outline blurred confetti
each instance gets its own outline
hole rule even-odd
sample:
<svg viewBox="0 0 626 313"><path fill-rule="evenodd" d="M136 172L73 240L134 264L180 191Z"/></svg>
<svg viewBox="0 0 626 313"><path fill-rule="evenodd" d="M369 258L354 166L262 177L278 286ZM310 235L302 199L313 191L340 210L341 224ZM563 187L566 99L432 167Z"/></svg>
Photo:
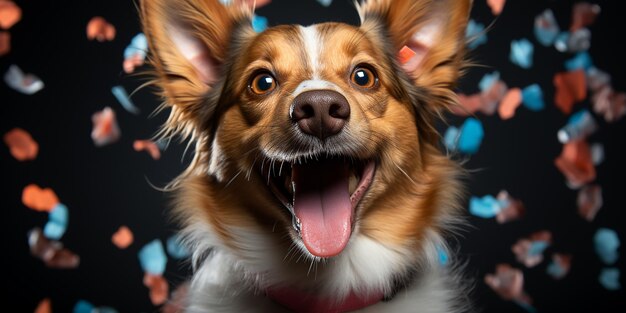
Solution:
<svg viewBox="0 0 626 313"><path fill-rule="evenodd" d="M564 114L570 114L574 104L583 100L587 97L587 89L586 85L585 74L583 70L580 69L575 71L563 72L555 74L553 81L556 89L554 103Z"/></svg>
<svg viewBox="0 0 626 313"><path fill-rule="evenodd" d="M586 2L579 2L574 5L572 11L572 24L569 30L573 32L583 28L589 26L594 23L594 22L601 11L601 7L599 5Z"/></svg>
<svg viewBox="0 0 626 313"><path fill-rule="evenodd" d="M166 280L160 275L153 275L149 273L145 273L143 281L144 285L149 288L149 296L151 301L153 305L160 305L166 302L168 298L169 290L169 286Z"/></svg>
<svg viewBox="0 0 626 313"><path fill-rule="evenodd" d="M472 196L470 199L469 209L471 214L478 217L487 218L492 218L496 216L496 214L500 212L502 207L500 203L492 195L487 195L481 198Z"/></svg>
<svg viewBox="0 0 626 313"><path fill-rule="evenodd" d="M515 64L525 69L529 69L533 66L533 61L534 47L530 41L524 38L519 40L512 40L510 48L510 61Z"/></svg>
<svg viewBox="0 0 626 313"><path fill-rule="evenodd" d="M618 249L620 245L620 241L618 235L614 230L606 228L601 228L596 231L594 238L594 244L596 253L598 256L605 264L610 265L616 262L619 256Z"/></svg>
<svg viewBox="0 0 626 313"><path fill-rule="evenodd" d="M570 71L574 71L580 69L584 70L586 72L590 70L593 66L593 63L590 55L586 52L582 52L577 54L572 58L566 61L565 62L565 66L566 70Z"/></svg>
<svg viewBox="0 0 626 313"><path fill-rule="evenodd" d="M135 140L133 144L133 147L135 151L144 151L148 152L153 159L156 160L160 159L161 154L159 146L155 143L150 140Z"/></svg>
<svg viewBox="0 0 626 313"><path fill-rule="evenodd" d="M58 241L50 240L44 236L40 228L35 228L28 232L28 241L30 249L32 255L42 260L47 267L62 269L69 269L78 267L80 260L79 256L78 256L69 250L63 247L62 243Z"/></svg>
<svg viewBox="0 0 626 313"><path fill-rule="evenodd" d="M535 112L543 110L545 106L543 98L543 93L541 87L537 84L532 84L522 89L522 104L528 109Z"/></svg>
<svg viewBox="0 0 626 313"><path fill-rule="evenodd" d="M487 43L487 37L484 24L476 22L475 20L471 19L468 23L465 36L468 42L467 45L470 49L474 49L483 44Z"/></svg>
<svg viewBox="0 0 626 313"><path fill-rule="evenodd" d="M38 211L44 211L49 212L53 210L59 203L59 199L52 189L48 188L43 189L38 186L34 184L29 184L23 189L22 196L22 201L25 206L31 209Z"/></svg>
<svg viewBox="0 0 626 313"><path fill-rule="evenodd" d="M504 300L512 301L526 308L531 308L532 299L528 296L524 290L524 278L521 270L514 268L507 264L498 264L496 267L496 274L486 274L484 281L489 287Z"/></svg>
<svg viewBox="0 0 626 313"><path fill-rule="evenodd" d="M164 273L167 262L167 257L166 257L163 245L161 241L157 239L155 239L141 248L138 255L140 262L142 268L144 272L149 273L155 275L161 275Z"/></svg>
<svg viewBox="0 0 626 313"><path fill-rule="evenodd" d="M510 88L507 92L502 99L498 108L498 113L500 117L504 120L512 118L515 114L516 110L522 102L522 91L518 88Z"/></svg>
<svg viewBox="0 0 626 313"><path fill-rule="evenodd" d="M4 29L8 29L21 20L22 12L19 6L12 1L6 1L2 0L4 1L0 1L0 28Z"/></svg>
<svg viewBox="0 0 626 313"><path fill-rule="evenodd" d="M138 67L144 64L145 59L148 51L148 45L146 37L143 33L139 33L132 39L130 44L125 48L124 53L124 57L123 68L126 73L132 73Z"/></svg>
<svg viewBox="0 0 626 313"><path fill-rule="evenodd" d="M534 31L536 39L543 45L547 47L552 45L560 33L560 29L557 23L552 10L548 9L544 11L535 18L534 27Z"/></svg>
<svg viewBox="0 0 626 313"><path fill-rule="evenodd" d="M474 118L467 118L459 129L451 125L446 131L444 135L444 143L447 149L451 151L456 151L467 154L475 154L478 150L484 136L484 131L481 122Z"/></svg>
<svg viewBox="0 0 626 313"><path fill-rule="evenodd" d="M45 226L43 232L47 238L55 240L59 240L64 234L67 228L69 218L69 214L68 210L66 206L60 203L59 203L49 212L48 221Z"/></svg>
<svg viewBox="0 0 626 313"><path fill-rule="evenodd" d="M9 32L5 31L0 31L0 57L5 55L9 53L11 49L11 36Z"/></svg>
<svg viewBox="0 0 626 313"><path fill-rule="evenodd" d="M5 143L9 148L11 154L16 160L21 161L34 160L38 154L39 146L38 144L32 137L28 132L20 128L14 128L8 132L4 135L3 139Z"/></svg>
<svg viewBox="0 0 626 313"><path fill-rule="evenodd" d="M487 0L487 3L491 9L492 13L495 15L500 15L503 9L506 2L506 0Z"/></svg>
<svg viewBox="0 0 626 313"><path fill-rule="evenodd" d="M323 6L328 7L332 4L333 0L317 0L317 2L321 4Z"/></svg>
<svg viewBox="0 0 626 313"><path fill-rule="evenodd" d="M548 246L550 246L552 239L552 234L548 231L541 231L532 234L529 238L520 239L517 243L513 245L511 249L516 256L517 261L529 268L536 266L543 261L543 253Z"/></svg>
<svg viewBox="0 0 626 313"><path fill-rule="evenodd" d="M497 222L501 224L519 219L524 216L526 211L525 207L521 201L510 196L506 190L501 190L498 194L496 198L501 206L501 210L497 213L496 218Z"/></svg>
<svg viewBox="0 0 626 313"><path fill-rule="evenodd" d="M52 313L51 302L49 298L45 298L40 302L34 312L35 313Z"/></svg>
<svg viewBox="0 0 626 313"><path fill-rule="evenodd" d="M564 278L568 274L571 267L571 259L572 259L571 255L556 253L552 255L552 261L548 266L546 270L548 275L555 279L559 280Z"/></svg>
<svg viewBox="0 0 626 313"><path fill-rule="evenodd" d="M596 178L596 171L593 162L592 163L591 151L587 142L582 140L565 143L561 155L555 160L555 164L566 178L567 185L573 189L577 189L590 182Z"/></svg>
<svg viewBox="0 0 626 313"><path fill-rule="evenodd" d="M579 190L577 198L577 202L578 210L579 215L585 219L590 222L593 221L598 212L603 205L602 190L599 185L595 184L596 185L591 185L585 186Z"/></svg>
<svg viewBox="0 0 626 313"><path fill-rule="evenodd" d="M132 244L134 240L134 236L131 230L126 226L120 226L120 228L112 235L112 239L111 239L114 245L121 249L125 249Z"/></svg>
<svg viewBox="0 0 626 313"><path fill-rule="evenodd" d="M111 108L107 106L101 111L94 113L92 117L93 128L91 133L91 137L97 147L101 147L115 142L120 138L121 132L117 123L115 112Z"/></svg>
<svg viewBox="0 0 626 313"><path fill-rule="evenodd" d="M621 289L620 278L620 270L617 268L603 268L599 275L599 281L602 286L608 290L613 291Z"/></svg>
<svg viewBox="0 0 626 313"><path fill-rule="evenodd" d="M557 132L557 136L558 140L562 143L567 143L572 141L581 140L586 138L597 130L598 126L593 117L589 111L585 109L583 109L570 117L566 125Z"/></svg>
<svg viewBox="0 0 626 313"><path fill-rule="evenodd" d="M253 17L252 24L254 31L259 32L263 32L268 26L268 21L266 17L260 16L259 16L255 14Z"/></svg>
<svg viewBox="0 0 626 313"><path fill-rule="evenodd" d="M124 87L117 85L119 86L116 86L112 87L111 91L112 93L125 110L133 114L139 114L140 110L134 105Z"/></svg>
<svg viewBox="0 0 626 313"><path fill-rule="evenodd" d="M96 16L91 19L88 23L86 28L87 38L90 40L96 40L100 42L111 41L115 38L116 30L114 26L108 22L102 17Z"/></svg>
<svg viewBox="0 0 626 313"><path fill-rule="evenodd" d="M400 63L401 64L405 64L412 58L416 55L415 51L414 51L407 46L403 46L400 51L398 55L398 59Z"/></svg>
<svg viewBox="0 0 626 313"><path fill-rule="evenodd" d="M6 84L13 89L21 93L28 95L34 94L44 88L44 83L36 76L32 74L26 74L16 65L11 65L6 73L5 72L4 79Z"/></svg>
<svg viewBox="0 0 626 313"><path fill-rule="evenodd" d="M182 259L188 257L190 254L186 247L182 244L180 235L172 235L167 239L166 244L167 251L169 255L175 259Z"/></svg>
<svg viewBox="0 0 626 313"><path fill-rule="evenodd" d="M73 309L73 313L118 313L118 311L113 308L104 306L102 307L96 307L92 304L89 302L85 300L79 300L75 305Z"/></svg>

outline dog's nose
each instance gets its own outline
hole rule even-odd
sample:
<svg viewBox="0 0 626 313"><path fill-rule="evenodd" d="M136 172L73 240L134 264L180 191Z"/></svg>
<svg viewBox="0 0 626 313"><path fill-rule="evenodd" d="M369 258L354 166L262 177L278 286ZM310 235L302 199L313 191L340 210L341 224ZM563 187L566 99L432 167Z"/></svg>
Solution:
<svg viewBox="0 0 626 313"><path fill-rule="evenodd" d="M338 92L330 90L312 90L303 92L296 97L293 102L291 107L290 116L292 120L304 133L315 136L323 140L328 137L335 135L341 131L350 116L350 107L346 98Z"/></svg>

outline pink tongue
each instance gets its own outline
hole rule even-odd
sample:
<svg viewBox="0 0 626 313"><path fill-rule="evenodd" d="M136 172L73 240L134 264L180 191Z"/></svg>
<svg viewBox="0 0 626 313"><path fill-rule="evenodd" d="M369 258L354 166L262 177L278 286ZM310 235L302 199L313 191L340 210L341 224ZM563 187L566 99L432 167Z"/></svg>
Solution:
<svg viewBox="0 0 626 313"><path fill-rule="evenodd" d="M340 253L345 247L351 235L351 228L352 208L349 191L349 170L345 163L332 160L313 164L298 164L293 166L292 177L296 185L294 199L294 210L301 223L301 234L304 244L310 253L319 257L331 257Z"/></svg>

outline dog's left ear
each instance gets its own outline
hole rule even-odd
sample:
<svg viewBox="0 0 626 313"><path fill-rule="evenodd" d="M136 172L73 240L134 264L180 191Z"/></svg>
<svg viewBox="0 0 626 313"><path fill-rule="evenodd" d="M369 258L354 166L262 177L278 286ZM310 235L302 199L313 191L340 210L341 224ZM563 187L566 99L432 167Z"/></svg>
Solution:
<svg viewBox="0 0 626 313"><path fill-rule="evenodd" d="M367 0L362 4L357 6L362 23L361 28L366 32L374 34L386 34L379 39L385 41L392 45L394 56L405 46L414 51L415 55L401 66L415 81L419 86L430 87L430 91L436 91L437 86L449 86L455 82L459 75L459 68L463 62L465 46L465 31L471 10L472 0Z"/></svg>

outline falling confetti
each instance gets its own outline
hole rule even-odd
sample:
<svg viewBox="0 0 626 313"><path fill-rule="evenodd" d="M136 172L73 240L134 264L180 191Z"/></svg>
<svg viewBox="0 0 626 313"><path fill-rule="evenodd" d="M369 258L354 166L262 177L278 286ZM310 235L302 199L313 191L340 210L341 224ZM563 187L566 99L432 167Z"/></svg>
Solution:
<svg viewBox="0 0 626 313"><path fill-rule="evenodd" d="M11 49L11 36L9 32L5 31L0 31L0 57L5 55L9 53Z"/></svg>
<svg viewBox="0 0 626 313"><path fill-rule="evenodd" d="M8 29L20 21L22 16L22 12L19 6L12 1L0 1L0 29Z"/></svg>
<svg viewBox="0 0 626 313"><path fill-rule="evenodd" d="M621 289L620 278L620 270L617 268L604 268L600 273L598 280L602 286L608 290L613 291Z"/></svg>
<svg viewBox="0 0 626 313"><path fill-rule="evenodd" d="M538 84L532 84L522 89L522 104L528 109L535 112L543 110L545 106L543 99L543 92L541 88Z"/></svg>
<svg viewBox="0 0 626 313"><path fill-rule="evenodd" d="M528 296L524 290L524 277L521 270L514 268L507 264L498 264L496 267L496 274L487 274L484 280L487 285L504 300L512 301L526 308L531 308L532 299Z"/></svg>
<svg viewBox="0 0 626 313"><path fill-rule="evenodd" d="M593 221L598 212L603 205L602 190L599 185L595 184L596 185L589 185L584 187L579 190L577 199L578 211L579 215L585 219L590 222Z"/></svg>
<svg viewBox="0 0 626 313"><path fill-rule="evenodd" d="M548 9L544 11L535 18L534 25L534 33L537 40L544 46L551 46L555 41L561 32L559 27L557 23L552 10Z"/></svg>
<svg viewBox="0 0 626 313"><path fill-rule="evenodd" d="M478 150L482 141L484 134L482 123L478 120L474 118L467 118L460 129L453 126L449 127L444 136L444 145L451 151L458 151L467 154L475 154Z"/></svg>
<svg viewBox="0 0 626 313"><path fill-rule="evenodd" d="M160 159L161 154L159 146L155 143L149 140L135 140L133 144L133 149L136 151L144 151L148 152L153 159L156 160Z"/></svg>
<svg viewBox="0 0 626 313"><path fill-rule="evenodd" d="M506 0L487 0L487 3L491 9L493 15L500 15L503 9L506 2Z"/></svg>
<svg viewBox="0 0 626 313"><path fill-rule="evenodd" d="M20 128L14 128L8 132L4 135L3 139L5 143L9 148L11 154L16 160L21 161L34 160L38 154L39 146L38 144L32 137L28 132Z"/></svg>
<svg viewBox="0 0 626 313"><path fill-rule="evenodd" d="M510 88L507 92L502 99L498 108L498 113L500 117L504 120L512 118L515 114L516 109L519 107L522 101L522 91L518 88Z"/></svg>
<svg viewBox="0 0 626 313"><path fill-rule="evenodd" d="M619 256L618 249L620 245L620 241L618 235L614 230L606 228L601 228L596 231L594 236L594 240L595 250L598 256L605 264L610 265L616 262Z"/></svg>
<svg viewBox="0 0 626 313"><path fill-rule="evenodd" d="M259 16L255 14L253 17L252 24L252 26L255 32L263 32L268 26L268 21L266 17L260 16Z"/></svg>
<svg viewBox="0 0 626 313"><path fill-rule="evenodd" d="M321 5L325 7L329 7L332 4L333 0L317 0L317 2L321 4Z"/></svg>
<svg viewBox="0 0 626 313"><path fill-rule="evenodd" d="M69 218L69 214L68 210L66 206L60 203L59 203L49 212L48 221L45 226L43 232L46 237L53 240L59 240L64 234L67 228Z"/></svg>
<svg viewBox="0 0 626 313"><path fill-rule="evenodd" d="M54 240L50 240L43 235L42 231L38 228L35 228L28 232L28 242L30 249L32 255L42 260L47 267L62 269L70 269L78 267L80 261L80 257L66 248L64 248L62 243Z"/></svg>
<svg viewBox="0 0 626 313"><path fill-rule="evenodd" d="M553 237L549 231L541 231L532 234L529 238L520 239L513 245L511 249L516 256L517 261L529 268L536 266L543 261L543 253L550 245Z"/></svg>
<svg viewBox="0 0 626 313"><path fill-rule="evenodd" d="M136 107L130 98L124 87L120 86L114 86L111 90L112 93L125 110L133 114L139 114L140 110Z"/></svg>
<svg viewBox="0 0 626 313"><path fill-rule="evenodd" d="M546 270L548 275L557 280L563 279L569 272L571 267L571 262L572 258L571 255L556 253L552 255L552 261L548 266Z"/></svg>
<svg viewBox="0 0 626 313"><path fill-rule="evenodd" d="M113 308L104 306L102 307L95 307L94 305L87 301L83 300L79 300L75 305L73 309L73 313L118 313L118 311Z"/></svg>
<svg viewBox="0 0 626 313"><path fill-rule="evenodd" d="M86 28L87 38L90 40L96 40L100 42L108 41L112 41L115 37L116 33L116 30L114 26L106 21L104 18L97 16L91 19L88 23Z"/></svg>
<svg viewBox="0 0 626 313"><path fill-rule="evenodd" d="M572 24L570 28L570 31L574 32L582 28L589 26L594 23L594 22L601 11L601 7L598 5L585 2L579 2L574 5L572 11Z"/></svg>
<svg viewBox="0 0 626 313"><path fill-rule="evenodd" d="M163 245L160 240L156 239L142 247L138 254L141 266L144 272L149 273L155 275L161 275L164 273L167 262L167 257L166 257Z"/></svg>
<svg viewBox="0 0 626 313"><path fill-rule="evenodd" d="M564 72L555 74L553 81L556 89L554 103L564 114L570 114L574 104L583 100L587 97L587 90L584 70L575 70L577 71Z"/></svg>
<svg viewBox="0 0 626 313"><path fill-rule="evenodd" d="M134 236L131 230L126 226L121 226L112 236L112 241L114 245L121 249L125 249L130 246L133 242L134 240Z"/></svg>
<svg viewBox="0 0 626 313"><path fill-rule="evenodd" d="M566 143L587 138L587 137L595 132L598 128L598 126L590 112L588 110L584 109L572 115L569 119L566 125L560 129L557 133L557 137L561 143Z"/></svg>
<svg viewBox="0 0 626 313"><path fill-rule="evenodd" d="M143 282L146 287L149 288L149 296L151 301L153 305L160 305L166 302L168 298L169 290L169 286L166 280L160 275L153 275L145 272Z"/></svg>
<svg viewBox="0 0 626 313"><path fill-rule="evenodd" d="M44 83L36 76L32 74L26 74L16 65L11 65L8 70L5 74L4 78L5 82L8 86L21 93L28 95L32 95L44 88Z"/></svg>
<svg viewBox="0 0 626 313"><path fill-rule="evenodd" d="M29 184L23 189L22 196L22 201L25 206L34 210L39 211L44 211L49 212L53 210L59 203L59 199L52 189L48 188L43 189L38 186L34 184Z"/></svg>
<svg viewBox="0 0 626 313"><path fill-rule="evenodd" d="M175 259L182 259L188 257L190 254L186 247L182 244L180 235L173 235L168 238L166 242L167 251L169 255Z"/></svg>
<svg viewBox="0 0 626 313"><path fill-rule="evenodd" d="M533 66L533 61L534 47L530 41L524 38L519 40L512 40L510 47L510 61L515 64L525 69L529 69Z"/></svg>
<svg viewBox="0 0 626 313"><path fill-rule="evenodd" d="M147 39L143 33L139 33L132 39L130 44L125 48L124 53L124 57L123 68L126 73L132 73L138 67L144 64L147 54L148 50L148 46Z"/></svg>
<svg viewBox="0 0 626 313"><path fill-rule="evenodd" d="M500 211L496 216L496 221L501 224L519 219L524 216L526 211L525 207L521 201L510 196L506 190L501 190L498 194L496 198L502 207Z"/></svg>
<svg viewBox="0 0 626 313"><path fill-rule="evenodd" d="M475 49L479 46L487 43L487 37L484 24L476 22L475 20L471 19L468 23L465 36L468 42L467 46L471 49Z"/></svg>
<svg viewBox="0 0 626 313"><path fill-rule="evenodd" d="M566 143L563 147L561 155L555 160L555 164L562 173L566 177L568 186L573 189L577 189L590 182L596 178L596 171L591 156L591 151L587 142L583 140L579 140Z"/></svg>
<svg viewBox="0 0 626 313"><path fill-rule="evenodd" d="M51 313L52 311L51 306L51 302L49 298L45 298L40 302L34 312L35 313Z"/></svg>
<svg viewBox="0 0 626 313"><path fill-rule="evenodd" d="M115 142L120 138L121 132L117 123L115 112L110 107L106 107L101 111L97 112L92 115L92 119L93 127L91 137L97 147L101 147Z"/></svg>

